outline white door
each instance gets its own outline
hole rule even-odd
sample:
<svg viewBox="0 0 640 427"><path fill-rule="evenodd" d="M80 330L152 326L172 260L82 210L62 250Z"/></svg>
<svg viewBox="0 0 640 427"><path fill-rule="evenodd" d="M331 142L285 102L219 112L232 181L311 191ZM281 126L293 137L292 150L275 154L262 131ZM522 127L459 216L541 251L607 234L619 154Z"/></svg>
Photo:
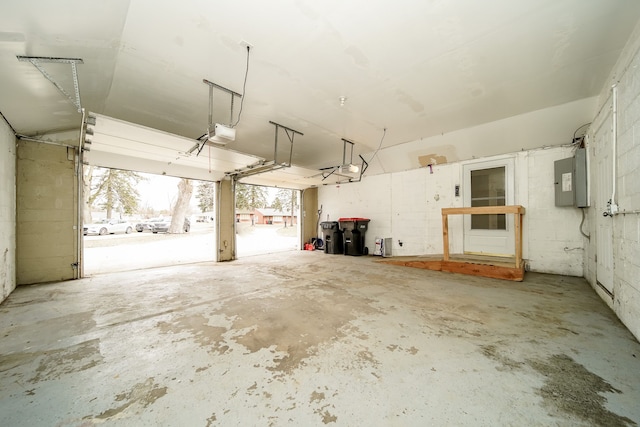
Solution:
<svg viewBox="0 0 640 427"><path fill-rule="evenodd" d="M513 157L495 160L470 163L463 166L464 184L464 206L469 207L514 205L514 162ZM515 252L513 215L495 214L491 215L464 215L464 253L506 256L513 256Z"/></svg>
<svg viewBox="0 0 640 427"><path fill-rule="evenodd" d="M608 208L608 202L611 197L613 180L612 175L612 163L611 158L612 142L611 137L612 131L611 127L612 121L610 115L604 119L603 123L596 131L594 136L595 144L596 172L595 180L596 238L596 255L597 259L596 272L597 281L609 292L613 294L613 240L612 217L602 215Z"/></svg>

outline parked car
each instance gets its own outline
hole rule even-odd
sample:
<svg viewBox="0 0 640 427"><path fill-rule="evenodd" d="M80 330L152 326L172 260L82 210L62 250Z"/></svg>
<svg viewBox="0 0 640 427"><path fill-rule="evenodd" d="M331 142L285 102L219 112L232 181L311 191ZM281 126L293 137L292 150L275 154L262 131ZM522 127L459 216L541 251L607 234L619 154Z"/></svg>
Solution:
<svg viewBox="0 0 640 427"><path fill-rule="evenodd" d="M146 230L147 230L151 231L154 223L163 221L163 218L159 217L161 218L152 218L146 221L138 223L134 226L137 232L142 232Z"/></svg>
<svg viewBox="0 0 640 427"><path fill-rule="evenodd" d="M89 224L85 224L83 228L83 235L102 235L120 233L124 233L128 234L133 231L133 227L128 221L120 219L105 219Z"/></svg>
<svg viewBox="0 0 640 427"><path fill-rule="evenodd" d="M172 217L165 218L161 221L156 222L152 223L152 227L151 231L155 234L159 232L167 232L171 224L172 219ZM190 231L190 220L187 218L184 219L183 229L185 233Z"/></svg>

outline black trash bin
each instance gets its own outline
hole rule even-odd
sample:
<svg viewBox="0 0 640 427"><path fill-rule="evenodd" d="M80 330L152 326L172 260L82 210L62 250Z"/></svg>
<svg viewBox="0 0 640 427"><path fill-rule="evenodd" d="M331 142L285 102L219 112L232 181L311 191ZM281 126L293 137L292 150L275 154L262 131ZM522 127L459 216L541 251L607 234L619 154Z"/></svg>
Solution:
<svg viewBox="0 0 640 427"><path fill-rule="evenodd" d="M324 237L324 253L331 254L343 254L343 242L342 231L340 230L339 223L335 221L328 221L324 222L321 222L321 225Z"/></svg>
<svg viewBox="0 0 640 427"><path fill-rule="evenodd" d="M359 256L368 254L368 249L365 245L365 235L368 228L369 219L365 218L339 218L340 227L343 232L344 250L344 254L347 255Z"/></svg>

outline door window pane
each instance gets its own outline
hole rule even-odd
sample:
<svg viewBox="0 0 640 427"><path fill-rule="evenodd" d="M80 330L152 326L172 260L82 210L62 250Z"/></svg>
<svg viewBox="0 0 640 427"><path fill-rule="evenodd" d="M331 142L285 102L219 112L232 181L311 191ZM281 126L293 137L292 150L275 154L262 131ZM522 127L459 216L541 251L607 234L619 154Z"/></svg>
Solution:
<svg viewBox="0 0 640 427"><path fill-rule="evenodd" d="M505 166L487 169L471 170L471 207L490 206L505 206L506 198ZM501 230L506 230L506 214L497 214L477 215L471 215L471 229L478 229Z"/></svg>

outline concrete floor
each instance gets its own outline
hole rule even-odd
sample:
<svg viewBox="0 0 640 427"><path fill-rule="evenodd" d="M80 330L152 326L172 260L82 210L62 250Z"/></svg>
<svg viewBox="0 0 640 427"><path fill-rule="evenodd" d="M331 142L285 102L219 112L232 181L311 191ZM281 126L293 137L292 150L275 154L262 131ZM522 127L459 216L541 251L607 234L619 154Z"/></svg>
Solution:
<svg viewBox="0 0 640 427"><path fill-rule="evenodd" d="M120 273L61 283L20 287L0 307L0 426L107 426L320 425L374 426L444 425L634 425L640 422L640 345L582 279L528 273L523 284L378 264L373 257L350 257L301 251L247 258L233 263L204 263Z"/></svg>

